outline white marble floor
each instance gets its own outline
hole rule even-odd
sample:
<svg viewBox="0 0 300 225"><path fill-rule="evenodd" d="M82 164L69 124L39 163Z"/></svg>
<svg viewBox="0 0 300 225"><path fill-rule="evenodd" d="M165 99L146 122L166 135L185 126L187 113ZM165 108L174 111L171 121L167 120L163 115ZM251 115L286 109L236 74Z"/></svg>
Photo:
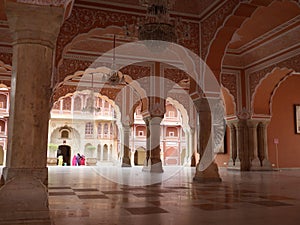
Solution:
<svg viewBox="0 0 300 225"><path fill-rule="evenodd" d="M49 204L52 221L56 225L161 225L191 225L195 224L212 225L263 225L267 224L278 225L295 225L300 223L300 170L264 172L248 172L228 171L222 168L220 171L223 182L217 183L199 184L192 181L195 168L166 167L163 175L154 175L144 174L139 167L119 169L114 167L49 167Z"/></svg>
<svg viewBox="0 0 300 225"><path fill-rule="evenodd" d="M141 172L141 167L119 169L112 167L49 167L49 200L52 218L56 225L83 225L97 225L101 224L110 225L116 224L129 225L189 225L196 224L211 225L215 224L230 225L236 224L241 225L263 225L267 224L278 225L294 225L299 224L300 216L300 171L248 172L243 172L220 170L223 183L201 184L193 182L194 168L176 168L166 167L163 175L150 175Z"/></svg>

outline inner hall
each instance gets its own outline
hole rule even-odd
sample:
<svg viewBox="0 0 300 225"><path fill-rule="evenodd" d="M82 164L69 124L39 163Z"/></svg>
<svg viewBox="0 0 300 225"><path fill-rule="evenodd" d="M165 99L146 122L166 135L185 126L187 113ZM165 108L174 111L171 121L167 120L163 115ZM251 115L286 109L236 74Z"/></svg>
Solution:
<svg viewBox="0 0 300 225"><path fill-rule="evenodd" d="M37 225L112 224L132 225L149 224L175 225L188 224L284 224L291 225L298 224L300 201L299 187L300 165L300 75L300 2L296 0L110 0L0 0L0 225L19 224Z"/></svg>

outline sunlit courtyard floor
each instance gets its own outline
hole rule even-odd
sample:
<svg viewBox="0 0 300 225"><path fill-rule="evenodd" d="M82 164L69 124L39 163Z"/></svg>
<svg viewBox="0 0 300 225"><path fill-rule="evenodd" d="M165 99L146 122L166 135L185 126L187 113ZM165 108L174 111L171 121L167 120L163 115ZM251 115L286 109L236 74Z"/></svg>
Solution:
<svg viewBox="0 0 300 225"><path fill-rule="evenodd" d="M220 168L222 183L212 183L202 184L193 182L195 168L185 167L164 167L164 174L151 174L142 172L142 167L123 168L111 167L49 167L49 203L51 216L55 225L137 225L219 225L263 225L267 224L278 225L295 225L300 223L300 170L288 170L268 172L247 172L229 171Z"/></svg>

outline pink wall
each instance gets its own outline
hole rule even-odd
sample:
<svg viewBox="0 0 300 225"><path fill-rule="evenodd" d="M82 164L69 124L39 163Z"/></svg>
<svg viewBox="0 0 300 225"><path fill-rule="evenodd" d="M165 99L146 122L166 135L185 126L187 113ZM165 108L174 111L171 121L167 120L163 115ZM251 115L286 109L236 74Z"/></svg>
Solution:
<svg viewBox="0 0 300 225"><path fill-rule="evenodd" d="M270 123L268 127L268 141L269 159L272 164L276 164L276 148L274 142L274 138L279 138L278 151L279 168L300 167L300 134L295 134L295 130L294 125L295 121L294 114L294 109L293 104L300 104L300 76L295 75L288 78L283 82L277 90L273 99L272 107L271 111L272 113L272 117Z"/></svg>

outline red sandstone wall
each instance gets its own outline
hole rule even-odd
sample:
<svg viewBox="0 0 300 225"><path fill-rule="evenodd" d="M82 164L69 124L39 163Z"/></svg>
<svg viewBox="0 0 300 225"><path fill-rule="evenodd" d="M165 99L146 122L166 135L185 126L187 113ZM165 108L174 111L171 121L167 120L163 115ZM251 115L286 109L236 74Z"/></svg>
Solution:
<svg viewBox="0 0 300 225"><path fill-rule="evenodd" d="M295 123L293 104L300 104L300 76L295 76L290 77L282 83L275 94L273 100L272 109L272 118L270 123L268 127L268 139L269 159L272 164L276 164L276 150L274 142L274 138L279 138L278 151L279 168L300 167L300 134L295 134L294 121Z"/></svg>

